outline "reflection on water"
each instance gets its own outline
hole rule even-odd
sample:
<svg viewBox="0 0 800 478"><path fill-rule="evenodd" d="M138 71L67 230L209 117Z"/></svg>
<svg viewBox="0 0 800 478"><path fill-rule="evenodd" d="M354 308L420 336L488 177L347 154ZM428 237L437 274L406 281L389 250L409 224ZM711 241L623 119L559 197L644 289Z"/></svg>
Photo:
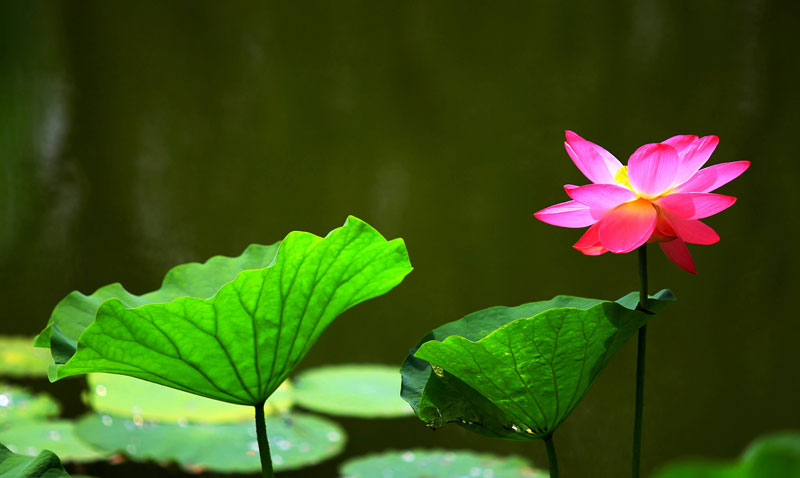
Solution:
<svg viewBox="0 0 800 478"><path fill-rule="evenodd" d="M32 334L41 329L53 305L72 288L88 292L115 280L139 292L154 289L169 266L218 254L234 254L251 242L271 243L294 229L325 233L354 213L389 236L406 238L415 270L404 285L385 297L349 312L322 337L303 365L357 361L399 364L408 348L434 326L490 305L514 305L563 293L611 298L636 289L635 262L630 256L586 258L569 248L579 233L535 223L531 213L565 198L558 186L582 181L562 149L563 130L568 128L602 144L624 160L638 145L681 133L718 134L722 140L712 162L753 160L752 170L720 192L741 197L736 206L710 221L723 238L718 246L692 248L700 274L691 278L654 253L652 288L671 287L681 301L652 326L647 394L645 469L683 454L734 456L758 433L800 426L800 391L786 373L799 327L791 298L797 289L798 249L783 245L800 231L797 153L793 139L800 124L793 25L798 5L768 0L681 4L647 1L603 5L588 1L469 7L415 1L389 5L361 2L296 9L290 5L198 3L5 2L0 13L0 277L6 313L1 332ZM557 436L565 469L571 476L618 477L627 471L634 352L627 346L613 362ZM345 457L392 447L431 446L520 453L545 463L543 447L491 441L453 428L431 433L413 419L344 423L352 437ZM336 463L293 476L332 474Z"/></svg>

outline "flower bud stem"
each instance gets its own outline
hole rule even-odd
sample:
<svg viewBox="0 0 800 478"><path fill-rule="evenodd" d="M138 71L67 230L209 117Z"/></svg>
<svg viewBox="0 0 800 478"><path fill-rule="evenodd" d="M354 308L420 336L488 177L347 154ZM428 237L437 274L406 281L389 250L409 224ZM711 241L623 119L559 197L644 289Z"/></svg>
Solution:
<svg viewBox="0 0 800 478"><path fill-rule="evenodd" d="M643 418L645 365L647 324L639 328L638 335L636 381L635 398L635 412L632 457L632 478L640 478L641 464L642 424ZM640 285L639 302L637 309L649 314L647 303L648 297L647 258L646 243L638 248Z"/></svg>

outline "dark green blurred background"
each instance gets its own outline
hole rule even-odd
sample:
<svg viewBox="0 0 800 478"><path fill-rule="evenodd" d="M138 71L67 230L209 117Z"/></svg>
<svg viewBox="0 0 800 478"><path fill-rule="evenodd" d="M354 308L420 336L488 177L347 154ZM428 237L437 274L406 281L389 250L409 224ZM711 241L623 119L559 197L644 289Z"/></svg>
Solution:
<svg viewBox="0 0 800 478"><path fill-rule="evenodd" d="M581 233L536 222L531 213L565 199L562 184L586 182L563 151L563 132L569 128L609 149L624 161L637 146L683 133L720 135L720 145L710 162L751 160L751 170L720 191L740 198L733 208L707 221L723 236L718 245L691 247L700 274L689 276L651 249L651 288L672 287L680 301L652 322L649 337L644 469L685 455L734 456L757 434L800 426L797 343L800 327L796 310L800 189L797 3L764 0L576 2L469 4L458 2L346 2L288 4L216 2L1 2L0 19L0 297L4 308L0 334L35 334L43 327L54 304L73 288L86 292L118 280L135 293L153 290L170 266L219 254L236 255L249 243L273 243L293 229L325 234L352 214L368 221L389 237L405 237L415 270L394 292L350 310L328 329L300 367L347 362L397 363L427 330L481 308L545 299L560 293L613 299L637 288L635 256L586 257L570 248ZM556 437L565 477L623 477L629 468L635 343L623 348ZM462 448L526 455L545 465L543 445L495 441L449 426L432 433L414 418L386 421L344 420L351 439L344 458L373 451L416 446ZM73 416L81 411L80 380L36 387L56 392ZM177 476L154 467L122 465L113 476ZM341 458L285 477L332 476Z"/></svg>

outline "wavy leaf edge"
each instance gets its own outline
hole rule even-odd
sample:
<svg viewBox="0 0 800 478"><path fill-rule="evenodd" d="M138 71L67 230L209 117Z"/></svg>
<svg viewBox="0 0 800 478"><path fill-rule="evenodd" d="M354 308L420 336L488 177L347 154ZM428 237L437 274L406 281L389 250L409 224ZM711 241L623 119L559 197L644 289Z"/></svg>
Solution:
<svg viewBox="0 0 800 478"><path fill-rule="evenodd" d="M404 240L400 238L388 240L377 230L365 222L353 216L348 216L343 226L333 229L324 237L302 231L292 231L280 242L274 257L266 268L241 270L234 279L222 285L212 297L178 297L168 302L147 304L133 307L129 307L119 299L112 297L102 303L95 314L95 321L85 328L78 339L76 351L65 363L57 363L50 366L49 379L53 381L73 375L95 372L124 374L151 381L199 395L245 405L251 405L265 397L255 397L245 388L250 397L245 399L233 396L223 399L218 395L208 395L193 389L176 384L144 370L131 372L134 367L118 361L118 368L101 367L97 368L76 363L76 359L84 349L92 349L84 342L88 331L94 329L103 330L97 319L105 314L115 314L115 309L131 312L136 312L148 307L178 304L182 301L194 301L213 305L213 301L228 288L235 288L237 283L244 280L251 274L268 274L269 270L280 263L284 244L292 244L292 238L299 238L298 243L322 241L338 231L352 225L355 230L363 230L377 239L367 247L380 246L378 258L388 254L390 266L375 273L377 286L373 286L372 281L354 293L346 307L334 315L328 323L317 329L318 321L311 332L310 339L306 344L299 347L302 358L331 321L342 313L360 302L383 294L398 285L413 268L408 260L408 255ZM259 387L259 394L269 395L270 392L266 386L263 392ZM355 273L359 274L365 269L361 269Z"/></svg>
<svg viewBox="0 0 800 478"><path fill-rule="evenodd" d="M73 340L66 334L60 331L59 321L64 308L69 307L72 301L82 304L98 302L93 314L95 319L102 305L111 300L120 299L116 296L125 295L130 299L141 300L141 304L131 308L160 303L167 303L183 297L212 298L223 287L229 283L235 281L242 272L261 269L273 266L277 258L277 254L281 241L269 245L253 244L248 245L241 254L236 256L214 255L202 262L198 261L192 261L174 266L169 269L162 280L161 286L157 289L137 295L130 292L119 282L112 282L96 289L88 295L74 289L57 303L51 314L45 329L33 338L33 343L35 347L51 349L57 364L66 363L57 359L54 345L61 341L73 349L72 355L77 348L79 337ZM176 296L169 301L159 300L148 302L149 298L164 293L168 293L170 288L177 287L181 274L194 269L206 269L225 264L234 264L238 261L244 262L260 253L264 255L264 259L270 259L264 268L245 268L239 269L235 276L217 285L216 290L213 295L202 297L185 294ZM98 301L106 293L110 297ZM83 330L87 328L93 321L86 324ZM53 330L59 333L55 337Z"/></svg>

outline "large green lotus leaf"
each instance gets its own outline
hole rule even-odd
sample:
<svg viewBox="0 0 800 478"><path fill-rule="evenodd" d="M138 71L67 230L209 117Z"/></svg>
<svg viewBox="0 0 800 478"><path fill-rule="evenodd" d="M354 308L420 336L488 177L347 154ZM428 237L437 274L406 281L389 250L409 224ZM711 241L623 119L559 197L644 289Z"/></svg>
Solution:
<svg viewBox="0 0 800 478"><path fill-rule="evenodd" d="M395 366L352 364L348 365L325 366L305 371L294 379L293 395L298 404L311 410L328 414L366 418L403 416L414 412L398 394L398 372Z"/></svg>
<svg viewBox="0 0 800 478"><path fill-rule="evenodd" d="M429 478L433 477L440 478L487 477L498 478L549 478L549 473L534 468L527 460L517 457L500 457L468 451L416 450L395 451L355 458L344 463L340 468L341 478Z"/></svg>
<svg viewBox="0 0 800 478"><path fill-rule="evenodd" d="M98 310L95 321L81 334L76 353L69 361L51 370L51 380L78 374L100 372L128 375L214 399L245 405L259 405L283 382L328 325L340 314L354 305L387 292L399 283L411 270L405 245L401 239L387 241L373 227L351 216L343 226L332 231L324 238L306 232L292 232L283 240L273 263L265 268L240 272L236 279L225 285L211 298L182 297L167 303L146 304L132 309L119 299L106 300Z"/></svg>
<svg viewBox="0 0 800 478"><path fill-rule="evenodd" d="M215 295L222 286L232 281L244 270L261 269L272 263L279 248L279 243L267 246L259 245L251 245L238 257L217 256L210 258L204 263L188 263L174 267L166 274L160 289L141 295L130 294L119 282L102 287L89 296L74 290L58 303L52 313L47 326L36 339L36 347L50 347L56 363L65 363L75 353L79 338L85 329L95 321L97 312L101 305L109 299L116 299L129 308L156 303L164 303L183 297L209 298Z"/></svg>
<svg viewBox="0 0 800 478"><path fill-rule="evenodd" d="M0 383L0 430L5 429L12 424L19 422L44 419L58 415L60 411L59 405L53 398L46 394L42 393L35 394L24 388L16 386Z"/></svg>
<svg viewBox="0 0 800 478"><path fill-rule="evenodd" d="M4 431L0 431L0 442L6 445L13 452L35 457L44 450L49 450L55 453L65 462L76 462L83 463L105 459L108 455L99 451L77 437L75 433L75 425L72 421L62 420L58 421L29 421L14 424Z"/></svg>
<svg viewBox="0 0 800 478"><path fill-rule="evenodd" d="M88 403L96 412L140 420L183 424L190 423L217 423L247 421L253 420L253 408L210 399L124 375L106 374L88 374L87 379L89 390L86 396ZM270 396L265 405L266 414L289 411L293 402L290 382L287 380Z"/></svg>
<svg viewBox="0 0 800 478"><path fill-rule="evenodd" d="M78 421L77 434L85 440L110 452L120 452L135 460L149 460L175 462L190 471L197 472L204 470L231 473L253 473L261 470L255 426L252 422L232 424L163 424L155 422L144 422L106 415L89 415ZM312 465L334 456L341 452L347 439L345 433L337 424L317 416L293 413L283 416L273 415L266 418L272 460L275 470L288 470Z"/></svg>
<svg viewBox="0 0 800 478"><path fill-rule="evenodd" d="M10 478L69 478L59 459L53 452L45 450L38 455L34 457L19 455L12 452L0 443L0 476Z"/></svg>
<svg viewBox="0 0 800 478"><path fill-rule="evenodd" d="M432 331L413 349L401 368L403 382L401 395L409 402L419 417L434 429L446 423L456 423L475 432L496 438L527 440L542 438L553 431L577 405L611 357L651 316L636 310L637 294L632 293L615 302L565 296L515 307L495 307L476 312ZM664 290L651 297L648 306L651 311L658 311L674 299L670 291Z"/></svg>
<svg viewBox="0 0 800 478"><path fill-rule="evenodd" d="M18 337L0 336L0 376L23 377L31 377L46 376L48 371L49 366L53 361L48 351L34 347L33 339L28 337Z"/></svg>
<svg viewBox="0 0 800 478"><path fill-rule="evenodd" d="M732 463L714 462L707 460L685 460L665 467L654 476L658 478L791 478L800 477L800 432L789 432L759 438L751 444L738 461Z"/></svg>
<svg viewBox="0 0 800 478"><path fill-rule="evenodd" d="M413 355L423 343L433 340L441 341L452 335L458 335L473 341L479 340L498 328L520 318L531 317L545 310L563 307L572 307L585 309L603 302L599 300L567 296L557 296L551 300L535 302L513 307L497 306L472 313L456 321L445 324L433 330L420 340L417 345L413 348L401 367L402 379L402 390L401 395L417 410L426 384L431 378L431 369L429 364ZM619 303L632 297L636 300L637 295L632 293L619 300Z"/></svg>

